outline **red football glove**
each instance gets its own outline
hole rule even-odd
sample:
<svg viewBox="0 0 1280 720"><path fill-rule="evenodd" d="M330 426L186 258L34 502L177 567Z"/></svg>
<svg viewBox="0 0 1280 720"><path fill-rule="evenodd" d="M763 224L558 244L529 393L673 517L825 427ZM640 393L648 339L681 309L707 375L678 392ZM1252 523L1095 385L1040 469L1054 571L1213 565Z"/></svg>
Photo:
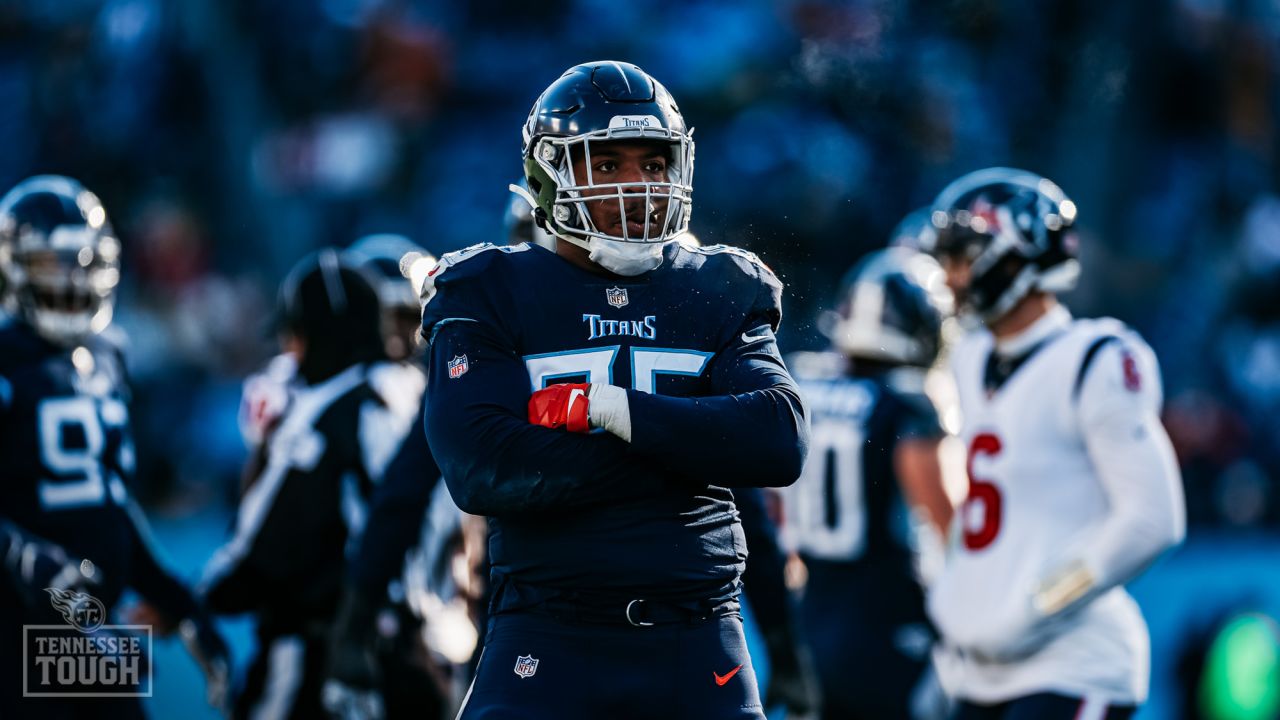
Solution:
<svg viewBox="0 0 1280 720"><path fill-rule="evenodd" d="M528 403L528 416L531 423L549 428L565 427L570 432L586 433L590 430L588 415L590 385L585 383L562 383L534 392Z"/></svg>

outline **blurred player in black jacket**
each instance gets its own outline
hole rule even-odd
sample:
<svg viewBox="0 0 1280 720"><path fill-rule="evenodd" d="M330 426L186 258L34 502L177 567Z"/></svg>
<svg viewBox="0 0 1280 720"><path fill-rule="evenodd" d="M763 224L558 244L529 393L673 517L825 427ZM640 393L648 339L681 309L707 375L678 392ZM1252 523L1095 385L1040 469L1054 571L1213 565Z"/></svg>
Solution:
<svg viewBox="0 0 1280 720"><path fill-rule="evenodd" d="M377 293L361 273L345 265L334 250L325 250L300 262L281 285L278 316L285 345L297 361L297 379L281 416L270 427L239 511L234 537L210 561L202 588L207 603L216 613L256 613L259 649L234 710L238 718L265 712L276 718L323 718L321 691L327 660L328 637L338 607L347 558L366 522L368 498L415 419L421 389L386 381L386 354Z"/></svg>

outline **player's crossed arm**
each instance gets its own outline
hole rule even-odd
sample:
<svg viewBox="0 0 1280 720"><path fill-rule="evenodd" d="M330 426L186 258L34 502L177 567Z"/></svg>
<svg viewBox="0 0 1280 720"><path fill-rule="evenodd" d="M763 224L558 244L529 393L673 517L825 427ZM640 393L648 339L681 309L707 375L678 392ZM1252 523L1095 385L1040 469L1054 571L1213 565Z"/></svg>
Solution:
<svg viewBox="0 0 1280 720"><path fill-rule="evenodd" d="M712 359L709 371L715 395L692 398L669 397L602 384L572 384L551 386L532 394L528 408L530 422L549 428L562 428L580 434L599 427L628 442L633 453L654 459L672 473L705 482L732 487L789 486L801 473L808 442L808 423L800 395L779 354L771 327L763 319L758 326L750 327Z"/></svg>
<svg viewBox="0 0 1280 720"><path fill-rule="evenodd" d="M464 512L492 517L619 501L651 495L662 487L656 472L645 472L647 462L634 456L626 442L610 434L568 433L529 421L530 379L523 361L491 330L480 322L444 322L434 333L431 346L425 425L428 440L455 502Z"/></svg>

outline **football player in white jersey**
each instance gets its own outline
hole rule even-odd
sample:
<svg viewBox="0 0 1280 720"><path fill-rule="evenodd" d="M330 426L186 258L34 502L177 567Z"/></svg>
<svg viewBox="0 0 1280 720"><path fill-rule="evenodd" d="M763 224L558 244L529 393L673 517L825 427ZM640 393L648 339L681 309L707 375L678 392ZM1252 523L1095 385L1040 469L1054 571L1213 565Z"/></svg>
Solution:
<svg viewBox="0 0 1280 720"><path fill-rule="evenodd" d="M1185 535L1185 511L1180 475L1168 437L1159 419L1162 392L1158 366L1150 347L1134 332L1115 319L1075 319L1054 295L1073 287L1078 273L1074 204L1053 182L1027 171L991 167L960 177L939 194L930 217L937 232L932 251L942 263L960 308L981 322L953 350L951 361L962 412L961 436L967 449L968 496L953 527L947 565L929 591L928 612L944 639L934 657L943 683L957 699L956 720L1128 718L1148 696L1149 640L1141 612L1122 586Z"/></svg>

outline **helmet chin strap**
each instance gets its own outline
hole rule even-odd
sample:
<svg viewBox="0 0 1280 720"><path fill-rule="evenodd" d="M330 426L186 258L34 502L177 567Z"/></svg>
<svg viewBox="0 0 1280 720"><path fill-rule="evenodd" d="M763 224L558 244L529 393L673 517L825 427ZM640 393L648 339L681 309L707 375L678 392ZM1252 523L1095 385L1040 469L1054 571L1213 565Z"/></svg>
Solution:
<svg viewBox="0 0 1280 720"><path fill-rule="evenodd" d="M623 276L635 276L657 268L662 264L661 248L667 243L632 243L616 240L606 240L602 238L580 238L558 231L552 227L547 227L553 236L590 252L590 260L610 271ZM508 189L529 203L535 212L538 207L534 198L526 189L511 183Z"/></svg>
<svg viewBox="0 0 1280 720"><path fill-rule="evenodd" d="M536 200L527 189L516 184L509 184L508 189L513 193L525 200L530 206L535 218L534 222L536 227L536 213L539 208ZM588 240L561 233L550 227L547 227L548 232L554 237L560 240L564 240L585 250L592 250L589 240Z"/></svg>

